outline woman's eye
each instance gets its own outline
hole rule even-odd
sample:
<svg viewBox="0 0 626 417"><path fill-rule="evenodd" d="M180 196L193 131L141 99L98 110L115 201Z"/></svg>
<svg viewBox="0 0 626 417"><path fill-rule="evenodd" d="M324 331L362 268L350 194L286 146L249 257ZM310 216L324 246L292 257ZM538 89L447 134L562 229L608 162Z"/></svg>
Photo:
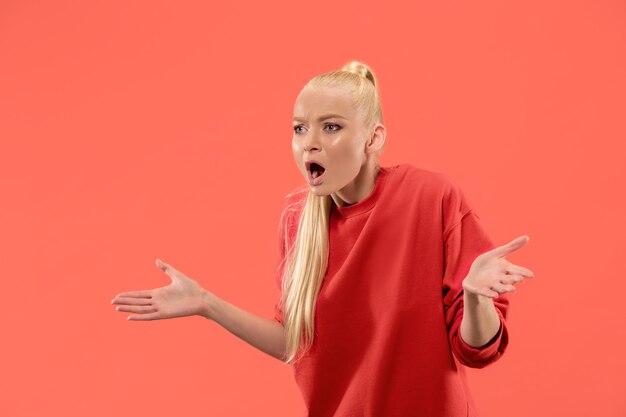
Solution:
<svg viewBox="0 0 626 417"><path fill-rule="evenodd" d="M332 127L331 131L337 131L341 129L341 126L340 126L336 124L327 124L323 127ZM293 127L294 131L296 134L301 133L301 132L302 131L297 129L302 129L303 127L302 125L298 125Z"/></svg>

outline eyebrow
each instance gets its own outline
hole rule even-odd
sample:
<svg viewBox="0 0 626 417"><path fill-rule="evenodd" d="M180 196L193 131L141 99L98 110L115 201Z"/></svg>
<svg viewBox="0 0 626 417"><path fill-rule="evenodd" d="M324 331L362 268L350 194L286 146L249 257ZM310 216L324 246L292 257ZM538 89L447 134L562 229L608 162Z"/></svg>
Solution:
<svg viewBox="0 0 626 417"><path fill-rule="evenodd" d="M337 114L325 114L327 115L323 115L318 118L318 121L322 121L331 118L341 118L347 120L349 120L347 118L341 115ZM293 118L293 121L304 121L304 119L300 117L297 116Z"/></svg>

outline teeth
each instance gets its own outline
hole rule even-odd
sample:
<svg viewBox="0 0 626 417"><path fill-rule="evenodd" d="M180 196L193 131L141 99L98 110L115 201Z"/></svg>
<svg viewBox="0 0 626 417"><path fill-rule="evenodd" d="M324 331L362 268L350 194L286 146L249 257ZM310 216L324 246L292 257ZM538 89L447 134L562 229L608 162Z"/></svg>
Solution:
<svg viewBox="0 0 626 417"><path fill-rule="evenodd" d="M312 173L312 177L315 178L319 175L317 170L314 170Z"/></svg>

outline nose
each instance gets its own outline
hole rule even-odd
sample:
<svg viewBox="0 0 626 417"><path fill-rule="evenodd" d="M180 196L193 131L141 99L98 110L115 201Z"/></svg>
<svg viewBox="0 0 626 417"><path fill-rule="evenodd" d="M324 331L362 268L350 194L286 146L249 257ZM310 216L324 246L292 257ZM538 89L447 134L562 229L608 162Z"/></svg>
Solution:
<svg viewBox="0 0 626 417"><path fill-rule="evenodd" d="M313 132L305 136L304 143L304 150L308 152L312 150L314 148L319 149L319 145L317 135Z"/></svg>

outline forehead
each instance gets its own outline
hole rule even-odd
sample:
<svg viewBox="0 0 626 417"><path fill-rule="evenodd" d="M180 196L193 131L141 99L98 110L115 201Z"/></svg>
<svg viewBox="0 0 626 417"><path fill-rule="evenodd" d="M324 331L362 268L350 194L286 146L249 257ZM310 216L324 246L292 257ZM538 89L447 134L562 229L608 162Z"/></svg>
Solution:
<svg viewBox="0 0 626 417"><path fill-rule="evenodd" d="M294 107L294 118L311 120L320 115L333 113L341 115L349 119L355 118L356 112L348 89L337 87L322 87L306 86L300 93L297 98Z"/></svg>

